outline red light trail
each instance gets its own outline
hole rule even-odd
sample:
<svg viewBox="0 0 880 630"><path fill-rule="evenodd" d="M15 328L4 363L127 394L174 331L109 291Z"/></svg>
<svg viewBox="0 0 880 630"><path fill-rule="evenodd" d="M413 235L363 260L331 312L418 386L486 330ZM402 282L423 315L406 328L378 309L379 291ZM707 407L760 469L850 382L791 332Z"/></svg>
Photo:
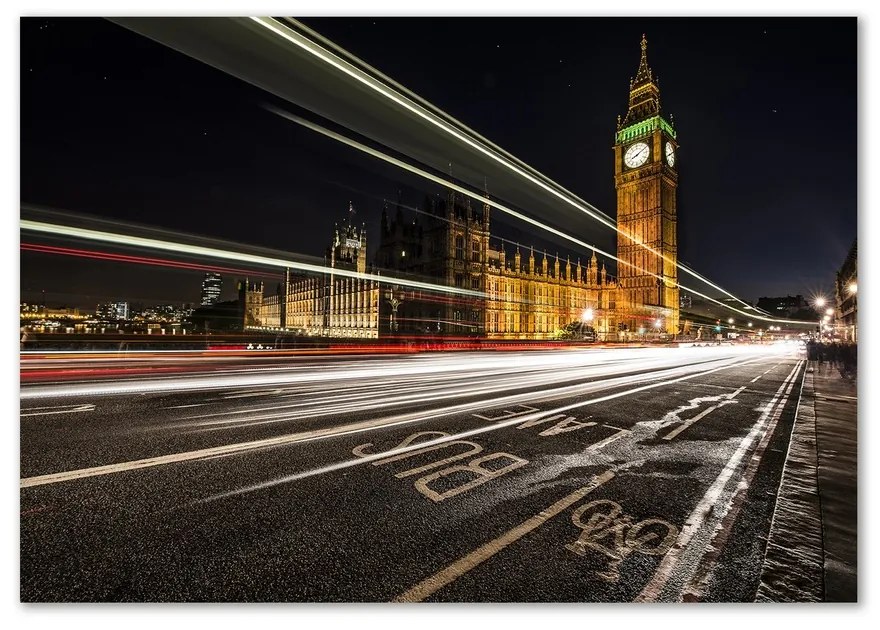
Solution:
<svg viewBox="0 0 880 630"><path fill-rule="evenodd" d="M283 277L281 274L260 272L252 270L238 269L183 262L166 259L96 251L27 243L20 243L21 250L86 258L158 266L197 271L233 273L243 275L256 275L267 278L279 279Z"/></svg>

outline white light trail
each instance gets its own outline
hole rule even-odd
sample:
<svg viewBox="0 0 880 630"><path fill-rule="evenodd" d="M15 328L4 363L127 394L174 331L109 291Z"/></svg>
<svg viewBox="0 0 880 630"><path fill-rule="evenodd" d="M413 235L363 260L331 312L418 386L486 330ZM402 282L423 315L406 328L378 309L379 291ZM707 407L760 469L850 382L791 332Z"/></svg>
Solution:
<svg viewBox="0 0 880 630"><path fill-rule="evenodd" d="M388 85L379 81L351 63L272 18L251 16L250 20L300 48L431 124L452 137L486 156L564 202L610 228L632 242L638 242L622 230L605 214L517 159L515 164L506 152L502 151L444 112L444 119ZM746 306L750 306L738 297L685 266L642 243L637 243L648 251L677 266L681 270ZM357 61L360 65L373 70L370 66L346 51L347 56ZM288 18L290 22L307 31L312 32L298 21ZM519 164L523 164L530 172L526 172ZM454 122L458 128L449 124L448 120Z"/></svg>
<svg viewBox="0 0 880 630"><path fill-rule="evenodd" d="M333 383L345 383L348 388L384 382L388 374L444 375L440 379L471 374L471 381L479 384L484 370L506 369L512 374L521 371L521 388L526 387L544 376L561 373L567 378L564 368L581 364L592 365L598 375L608 364L608 354L630 356L630 372L619 379L607 379L584 383L582 393L600 393L604 390L612 393L545 411L530 412L518 417L517 422L538 420L560 412L595 404L757 361L764 361L790 349L781 347L742 348L728 347L703 352L695 348L564 353L554 352L521 354L530 358L532 372L522 373L522 361L511 361L511 357L433 355L425 360L412 361L400 371L399 366L387 365L387 369L379 369L380 360L368 365L336 369L332 380L314 380L312 384L323 382L327 388L324 397L329 400L342 389ZM348 424L327 426L321 421L318 428L263 439L212 446L192 451L155 455L141 459L67 471L39 475L22 479L21 487L35 486L220 456L388 428L496 408L515 400L484 396L478 400L423 411L415 410ZM141 393L151 390L140 387L132 389L122 382L98 384L99 390L89 383L26 387L22 391L22 399L103 393ZM257 380L236 373L225 379L216 376L206 377L202 385L231 388L261 384L275 386L281 381L298 388L304 374L289 376L269 375ZM178 391L175 383L155 378L158 391ZM631 374L633 363L638 363L639 373L648 365L654 372ZM366 400L359 412L370 413L372 402ZM533 391L529 397L533 401L542 394ZM571 397L572 391L560 392L562 398ZM570 385L570 381L556 379L559 384ZM404 407L413 402L400 401ZM700 355L703 362L694 361Z"/></svg>
<svg viewBox="0 0 880 630"><path fill-rule="evenodd" d="M121 245L126 245L225 260L235 260L270 267L286 268L325 275L330 274L338 276L369 280L384 284L400 285L425 290L481 298L487 297L482 292L384 275L363 273L315 264L238 252L232 252L215 248L116 233L21 219L20 229L43 233Z"/></svg>
<svg viewBox="0 0 880 630"><path fill-rule="evenodd" d="M496 201L480 195L443 178L328 129L271 105L264 105L264 108L273 113L346 145L431 181L442 185L501 211L527 223L587 249L591 249L620 263L651 276L668 282L668 278L662 278L658 274L623 260L613 254L529 217ZM746 312L680 283L676 282L676 286L741 315L767 321L809 326L810 322L766 317L753 313Z"/></svg>

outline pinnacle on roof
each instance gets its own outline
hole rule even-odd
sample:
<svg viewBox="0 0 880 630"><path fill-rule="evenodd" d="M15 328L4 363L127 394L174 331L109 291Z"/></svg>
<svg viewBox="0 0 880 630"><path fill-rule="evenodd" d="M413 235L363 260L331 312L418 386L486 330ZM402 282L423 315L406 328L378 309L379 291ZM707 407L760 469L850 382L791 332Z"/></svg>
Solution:
<svg viewBox="0 0 880 630"><path fill-rule="evenodd" d="M641 57L637 73L632 87L637 87L643 84L651 82L653 80L652 73L647 61L647 40L644 33L641 40Z"/></svg>
<svg viewBox="0 0 880 630"><path fill-rule="evenodd" d="M630 80L630 92L628 110L622 122L618 121L618 129L646 119L661 113L659 86L658 79L654 77L647 60L647 40L644 33L641 40L641 55L636 77Z"/></svg>

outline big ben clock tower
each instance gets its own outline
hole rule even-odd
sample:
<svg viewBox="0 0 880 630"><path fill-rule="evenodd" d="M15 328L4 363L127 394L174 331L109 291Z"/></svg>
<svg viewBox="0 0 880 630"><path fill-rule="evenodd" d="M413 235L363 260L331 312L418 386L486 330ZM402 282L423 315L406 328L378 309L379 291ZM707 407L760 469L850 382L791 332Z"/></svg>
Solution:
<svg viewBox="0 0 880 630"><path fill-rule="evenodd" d="M617 307L620 322L627 324L631 332L639 329L654 330L658 318L663 331L672 334L677 333L679 318L679 292L677 284L676 191L677 186L678 148L675 129L661 111L658 83L647 63L647 41L644 34L641 41L641 58L635 79L630 82L629 107L623 122L618 118L614 149L617 198L618 252L618 292Z"/></svg>

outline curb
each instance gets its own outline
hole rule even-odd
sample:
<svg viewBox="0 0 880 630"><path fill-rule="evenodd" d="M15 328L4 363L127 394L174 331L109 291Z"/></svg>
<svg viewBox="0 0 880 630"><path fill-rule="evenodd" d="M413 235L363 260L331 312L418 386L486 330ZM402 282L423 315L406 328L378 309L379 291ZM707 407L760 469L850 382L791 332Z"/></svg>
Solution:
<svg viewBox="0 0 880 630"><path fill-rule="evenodd" d="M804 374L800 397L775 505L761 573L761 581L755 598L755 602L818 602L824 600L824 553L821 510L817 474L818 462L813 374L808 368Z"/></svg>

